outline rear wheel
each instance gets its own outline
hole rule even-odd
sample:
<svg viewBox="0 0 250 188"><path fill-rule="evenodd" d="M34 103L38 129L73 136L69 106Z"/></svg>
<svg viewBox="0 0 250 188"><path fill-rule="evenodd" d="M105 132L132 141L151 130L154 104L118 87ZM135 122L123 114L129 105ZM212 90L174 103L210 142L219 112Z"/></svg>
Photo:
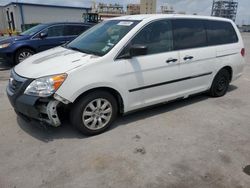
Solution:
<svg viewBox="0 0 250 188"><path fill-rule="evenodd" d="M26 59L31 56L35 53L34 51L28 48L24 48L20 49L16 52L15 57L15 64L19 64L20 63Z"/></svg>
<svg viewBox="0 0 250 188"><path fill-rule="evenodd" d="M227 69L223 69L221 70L217 73L217 74L214 79L211 87L209 93L212 97L220 97L225 95L228 89L230 81L230 74Z"/></svg>
<svg viewBox="0 0 250 188"><path fill-rule="evenodd" d="M90 93L78 101L73 107L71 111L71 123L79 130L84 134L87 135L94 135L99 134L103 132L108 128L109 128L112 123L115 119L117 115L117 103L115 97L109 93L104 91L96 91L91 93Z"/></svg>

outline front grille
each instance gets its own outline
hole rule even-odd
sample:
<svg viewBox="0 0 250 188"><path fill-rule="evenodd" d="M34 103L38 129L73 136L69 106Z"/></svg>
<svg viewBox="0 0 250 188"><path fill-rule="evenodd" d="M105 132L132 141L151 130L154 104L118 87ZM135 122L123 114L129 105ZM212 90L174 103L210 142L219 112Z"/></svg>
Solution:
<svg viewBox="0 0 250 188"><path fill-rule="evenodd" d="M11 72L11 75L9 81L9 86L8 86L10 91L14 94L18 92L22 86L27 80L27 79L20 76L15 73L13 69Z"/></svg>

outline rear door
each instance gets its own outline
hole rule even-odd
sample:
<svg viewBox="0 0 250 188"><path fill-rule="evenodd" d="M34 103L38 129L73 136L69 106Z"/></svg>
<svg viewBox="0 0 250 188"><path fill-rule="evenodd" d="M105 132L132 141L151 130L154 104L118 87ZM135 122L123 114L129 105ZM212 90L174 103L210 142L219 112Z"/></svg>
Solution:
<svg viewBox="0 0 250 188"><path fill-rule="evenodd" d="M216 64L216 47L212 46L208 47L207 40L205 25L204 20L194 19L175 19L172 21L174 40L174 49L180 52L180 69L181 89L183 94L188 94L203 91L208 89L210 83L213 76L214 68Z"/></svg>
<svg viewBox="0 0 250 188"><path fill-rule="evenodd" d="M179 82L176 81L179 79L179 68L178 64L179 62L178 51L173 51L173 40L171 22L170 20L159 20L151 23L146 26L139 32L136 35L129 43L126 47L121 54L126 54L132 45L142 45L147 47L147 55L138 56L127 59L119 59L117 63L123 63L126 68L126 74L123 75L123 78L126 82L126 86L128 94L128 99L130 106L130 111L136 108L158 103L175 96L178 95L179 87Z"/></svg>

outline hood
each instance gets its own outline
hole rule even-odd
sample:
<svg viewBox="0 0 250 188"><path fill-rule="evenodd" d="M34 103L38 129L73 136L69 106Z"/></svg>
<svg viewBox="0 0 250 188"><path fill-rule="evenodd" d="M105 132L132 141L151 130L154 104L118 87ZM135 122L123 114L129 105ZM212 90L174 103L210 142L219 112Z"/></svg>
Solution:
<svg viewBox="0 0 250 188"><path fill-rule="evenodd" d="M93 62L100 57L91 55L79 52L61 47L57 47L52 49L51 49L34 55L25 60L21 63L17 65L14 69L16 73L23 77L36 79L37 78L46 76L51 75L65 73L80 66L84 65L90 62Z"/></svg>
<svg viewBox="0 0 250 188"><path fill-rule="evenodd" d="M30 36L26 35L21 35L17 36L9 37L4 37L0 39L0 44L7 43L11 43L17 41L26 40L30 38Z"/></svg>

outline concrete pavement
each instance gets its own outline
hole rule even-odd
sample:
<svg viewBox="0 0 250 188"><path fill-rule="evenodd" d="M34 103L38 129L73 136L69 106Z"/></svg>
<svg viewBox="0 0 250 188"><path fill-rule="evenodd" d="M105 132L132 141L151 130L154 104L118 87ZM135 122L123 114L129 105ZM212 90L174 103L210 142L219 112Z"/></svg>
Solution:
<svg viewBox="0 0 250 188"><path fill-rule="evenodd" d="M92 137L84 137L70 126L68 121L60 128L45 127L41 125L28 123L16 116L7 99L5 92L9 71L0 71L0 78L0 187L24 188L45 187L82 187L91 188L106 187L125 188L129 187L172 188L248 188L250 184L250 176L243 172L243 168L250 164L250 64L250 34L243 34L246 47L247 63L243 77L231 84L230 89L226 96L219 98L210 98L204 94L184 100L141 111L118 119L112 129L100 135Z"/></svg>

